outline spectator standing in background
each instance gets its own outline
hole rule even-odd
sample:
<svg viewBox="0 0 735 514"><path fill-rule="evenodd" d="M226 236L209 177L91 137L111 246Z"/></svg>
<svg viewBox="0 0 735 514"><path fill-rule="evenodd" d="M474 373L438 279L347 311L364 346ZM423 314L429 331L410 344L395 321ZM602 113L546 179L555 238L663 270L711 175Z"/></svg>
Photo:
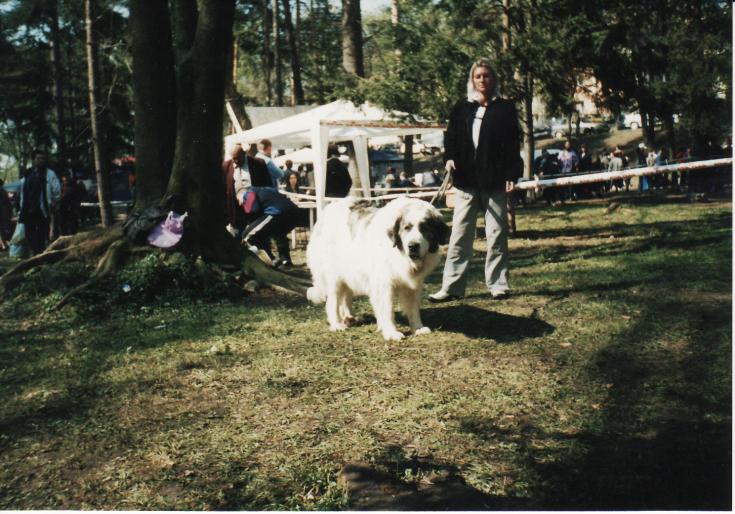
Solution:
<svg viewBox="0 0 735 514"><path fill-rule="evenodd" d="M579 157L573 148L570 140L567 140L564 145L564 149L559 153L558 160L560 168L560 173L567 174L576 172L579 164ZM572 186L566 188L565 195L568 199L574 199L574 190Z"/></svg>
<svg viewBox="0 0 735 514"><path fill-rule="evenodd" d="M38 150L33 153L33 166L25 172L20 185L20 207L19 222L25 225L26 240L33 255L39 254L45 250L50 236L50 223L52 215L59 203L61 187L55 172L47 167L48 158L44 151Z"/></svg>
<svg viewBox="0 0 735 514"><path fill-rule="evenodd" d="M78 233L81 206L86 190L83 185L75 180L69 172L62 174L61 187L61 193L59 211L59 227L61 235L72 235Z"/></svg>
<svg viewBox="0 0 735 514"><path fill-rule="evenodd" d="M338 198L347 197L352 186L352 181L347 168L343 162L339 158L336 146L329 146L329 157L326 163L326 177L325 196Z"/></svg>
<svg viewBox="0 0 735 514"><path fill-rule="evenodd" d="M284 171L279 168L273 160L271 155L272 151L272 145L271 141L267 139L262 139L258 145L258 152L255 157L265 162L267 170L271 178L272 187L278 189L279 182L281 182L285 175Z"/></svg>
<svg viewBox="0 0 735 514"><path fill-rule="evenodd" d="M399 175L399 179L397 187L402 188L408 188L417 187L415 183L410 179L405 171L401 171Z"/></svg>

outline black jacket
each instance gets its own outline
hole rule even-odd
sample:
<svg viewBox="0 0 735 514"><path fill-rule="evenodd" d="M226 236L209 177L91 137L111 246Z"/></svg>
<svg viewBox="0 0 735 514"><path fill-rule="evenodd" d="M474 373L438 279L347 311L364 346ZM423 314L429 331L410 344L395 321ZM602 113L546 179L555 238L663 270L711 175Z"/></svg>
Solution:
<svg viewBox="0 0 735 514"><path fill-rule="evenodd" d="M451 111L448 127L445 136L445 148L444 161L453 160L456 168L453 175L454 185L459 188L479 188L483 190L504 190L506 181L516 181L522 174L522 161L520 155L520 131L516 109L511 101L503 99L494 99L488 105L481 124L477 151L475 150L472 138L472 127L479 104L465 100L458 102Z"/></svg>
<svg viewBox="0 0 735 514"><path fill-rule="evenodd" d="M338 157L330 157L326 163L326 177L325 196L330 197L342 198L347 196L352 186L352 180L345 164L340 161Z"/></svg>

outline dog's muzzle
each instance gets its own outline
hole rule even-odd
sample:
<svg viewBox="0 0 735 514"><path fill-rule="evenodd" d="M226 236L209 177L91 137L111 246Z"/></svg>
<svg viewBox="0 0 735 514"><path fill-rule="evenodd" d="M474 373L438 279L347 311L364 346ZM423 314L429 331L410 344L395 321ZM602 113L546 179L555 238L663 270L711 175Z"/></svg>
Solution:
<svg viewBox="0 0 735 514"><path fill-rule="evenodd" d="M408 246L408 254L411 259L417 260L421 258L421 245L418 243L410 243Z"/></svg>

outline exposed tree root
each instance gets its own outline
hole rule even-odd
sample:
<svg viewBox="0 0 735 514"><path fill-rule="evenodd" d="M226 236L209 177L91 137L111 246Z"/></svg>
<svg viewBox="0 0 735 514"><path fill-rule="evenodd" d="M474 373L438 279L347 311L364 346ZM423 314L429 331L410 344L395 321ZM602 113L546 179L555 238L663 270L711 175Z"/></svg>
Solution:
<svg viewBox="0 0 735 514"><path fill-rule="evenodd" d="M100 280L117 272L134 256L138 256L160 251L152 247L132 245L124 235L121 225L118 224L108 229L97 229L77 235L61 237L52 243L45 252L20 262L0 277L0 292L8 291L19 285L28 271L34 268L74 261L84 262L95 265L95 270L87 281L73 288L56 304L57 308L64 306L76 295L100 282ZM243 249L240 256L240 265L236 271L278 291L303 297L310 284L308 280L270 268L254 255ZM239 289L233 277L238 273L228 273L215 264L202 263L212 277Z"/></svg>
<svg viewBox="0 0 735 514"><path fill-rule="evenodd" d="M56 263L61 261L67 257L67 250L47 250L46 252L34 256L20 262L5 273L0 279L0 292L3 293L12 289L20 283L25 273L32 268Z"/></svg>
<svg viewBox="0 0 735 514"><path fill-rule="evenodd" d="M306 290L312 284L307 280L283 273L268 266L250 252L245 252L246 256L243 262L242 270L248 275L260 282L268 285L277 290L301 296L305 296Z"/></svg>

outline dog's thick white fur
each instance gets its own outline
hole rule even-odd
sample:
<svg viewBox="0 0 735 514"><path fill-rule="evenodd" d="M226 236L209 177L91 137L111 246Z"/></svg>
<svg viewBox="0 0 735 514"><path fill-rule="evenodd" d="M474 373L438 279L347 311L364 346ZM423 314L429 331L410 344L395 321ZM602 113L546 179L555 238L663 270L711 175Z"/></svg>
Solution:
<svg viewBox="0 0 735 514"><path fill-rule="evenodd" d="M343 330L355 321L351 308L352 296L367 295L374 311L378 329L386 340L400 340L405 336L395 327L393 303L396 299L408 320L412 333L423 334L431 332L421 321L419 305L425 279L440 261L439 246L447 242L448 228L437 209L424 201L405 197L396 199L378 210L368 201L348 198L331 203L323 211L315 226L307 248L307 262L312 274L313 286L307 292L308 299L315 303L326 302L327 317L331 331Z"/></svg>

